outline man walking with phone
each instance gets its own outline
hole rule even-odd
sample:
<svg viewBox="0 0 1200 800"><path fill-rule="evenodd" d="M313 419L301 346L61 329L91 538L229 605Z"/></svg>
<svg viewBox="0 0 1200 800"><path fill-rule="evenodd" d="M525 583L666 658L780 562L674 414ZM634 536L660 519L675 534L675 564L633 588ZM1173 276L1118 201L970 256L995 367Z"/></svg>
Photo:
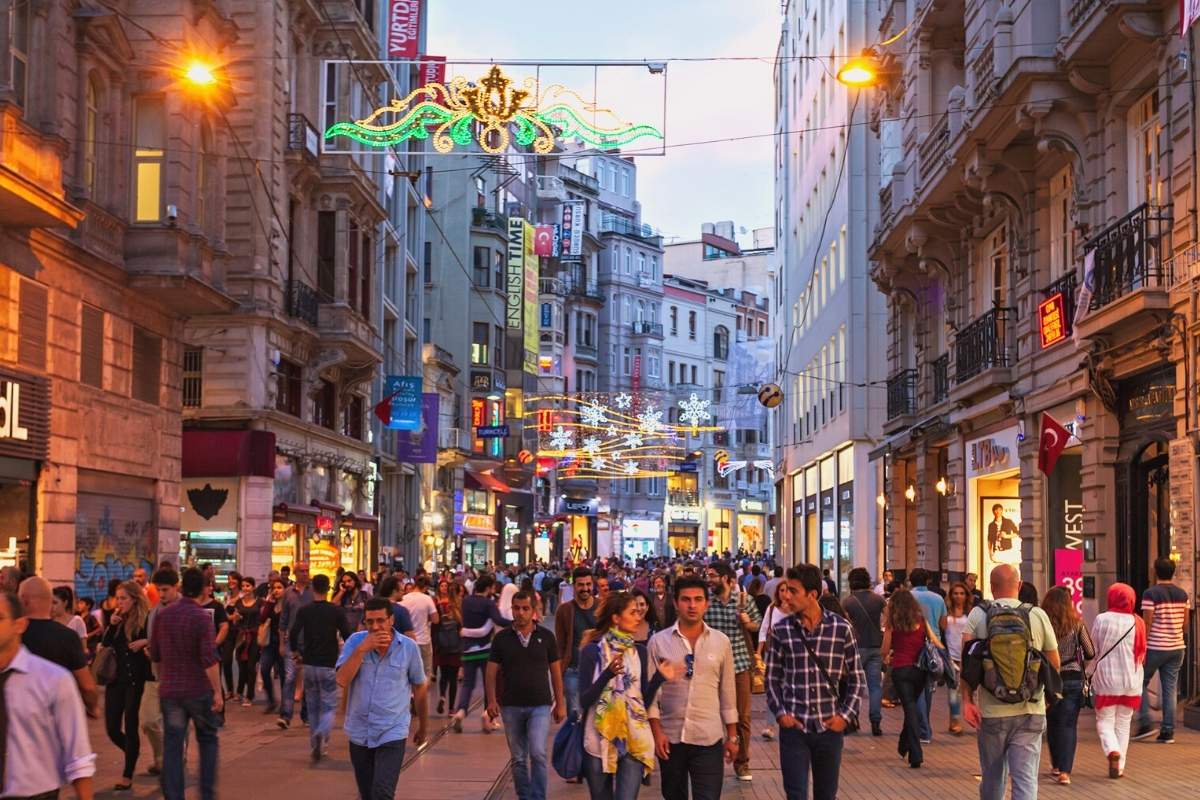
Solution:
<svg viewBox="0 0 1200 800"><path fill-rule="evenodd" d="M419 648L410 638L395 631L393 625L393 605L388 598L377 597L366 601L364 609L364 630L349 637L337 662L336 682L346 693L347 700L344 726L349 740L349 753L361 800L393 800L411 725L410 700L417 713L417 726L412 742L419 747L426 739L428 712L427 683Z"/></svg>
<svg viewBox="0 0 1200 800"><path fill-rule="evenodd" d="M546 744L552 716L555 723L561 723L565 717L565 704L560 659L555 636L534 622L535 593L519 590L512 598L513 626L500 632L493 640L486 672L486 694L490 718L502 718L510 754L513 779L519 800L546 800L547 774ZM498 680L502 680L502 691L498 692Z"/></svg>

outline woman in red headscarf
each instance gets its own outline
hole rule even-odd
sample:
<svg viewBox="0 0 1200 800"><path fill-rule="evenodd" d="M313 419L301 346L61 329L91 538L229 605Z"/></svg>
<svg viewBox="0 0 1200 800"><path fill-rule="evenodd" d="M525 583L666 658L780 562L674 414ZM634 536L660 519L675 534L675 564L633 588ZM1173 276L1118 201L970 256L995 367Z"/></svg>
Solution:
<svg viewBox="0 0 1200 800"><path fill-rule="evenodd" d="M1116 583L1109 588L1107 598L1108 610L1096 617L1092 627L1092 636L1098 656L1092 671L1092 687L1096 712L1096 726L1101 746L1108 759L1110 779L1123 777L1129 740L1131 721L1140 705L1143 682L1143 669L1147 648L1147 640L1144 622L1134 611L1136 595L1132 587L1123 583Z"/></svg>

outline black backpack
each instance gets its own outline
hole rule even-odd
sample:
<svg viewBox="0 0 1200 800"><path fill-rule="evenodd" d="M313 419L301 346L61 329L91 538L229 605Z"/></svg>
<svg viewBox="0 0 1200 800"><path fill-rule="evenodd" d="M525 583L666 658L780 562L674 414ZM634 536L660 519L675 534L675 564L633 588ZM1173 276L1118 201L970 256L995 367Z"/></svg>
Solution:
<svg viewBox="0 0 1200 800"><path fill-rule="evenodd" d="M437 651L444 654L455 654L463 652L464 648L461 632L461 623L451 617L441 619L437 629L435 643Z"/></svg>

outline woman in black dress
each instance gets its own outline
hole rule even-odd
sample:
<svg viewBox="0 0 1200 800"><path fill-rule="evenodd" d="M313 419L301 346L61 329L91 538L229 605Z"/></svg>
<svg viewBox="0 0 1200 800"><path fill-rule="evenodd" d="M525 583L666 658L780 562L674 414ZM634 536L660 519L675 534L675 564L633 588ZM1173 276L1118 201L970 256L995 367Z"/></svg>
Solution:
<svg viewBox="0 0 1200 800"><path fill-rule="evenodd" d="M235 636L233 648L235 661L238 667L238 681L235 695L242 698L241 706L246 707L252 706L257 679L257 664L259 656L257 637L263 601L255 596L255 579L249 576L241 577L240 585L241 595L233 604L230 620L234 626Z"/></svg>
<svg viewBox="0 0 1200 800"><path fill-rule="evenodd" d="M114 607L101 644L113 650L117 666L115 679L105 687L105 718L106 732L111 741L124 752L124 767L122 779L114 785L114 790L125 791L131 788L140 746L139 727L139 711L146 680L153 680L147 650L149 642L147 630L149 603L140 585L133 580L119 583L114 595Z"/></svg>

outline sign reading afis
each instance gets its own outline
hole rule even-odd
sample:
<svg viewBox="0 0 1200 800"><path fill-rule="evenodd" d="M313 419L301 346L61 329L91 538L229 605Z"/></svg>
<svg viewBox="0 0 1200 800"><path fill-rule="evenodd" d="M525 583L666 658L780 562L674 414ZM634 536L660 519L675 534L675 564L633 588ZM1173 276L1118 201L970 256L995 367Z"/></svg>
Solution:
<svg viewBox="0 0 1200 800"><path fill-rule="evenodd" d="M389 6L387 40L388 57L392 59L411 59L417 56L420 28L420 0L390 0Z"/></svg>

